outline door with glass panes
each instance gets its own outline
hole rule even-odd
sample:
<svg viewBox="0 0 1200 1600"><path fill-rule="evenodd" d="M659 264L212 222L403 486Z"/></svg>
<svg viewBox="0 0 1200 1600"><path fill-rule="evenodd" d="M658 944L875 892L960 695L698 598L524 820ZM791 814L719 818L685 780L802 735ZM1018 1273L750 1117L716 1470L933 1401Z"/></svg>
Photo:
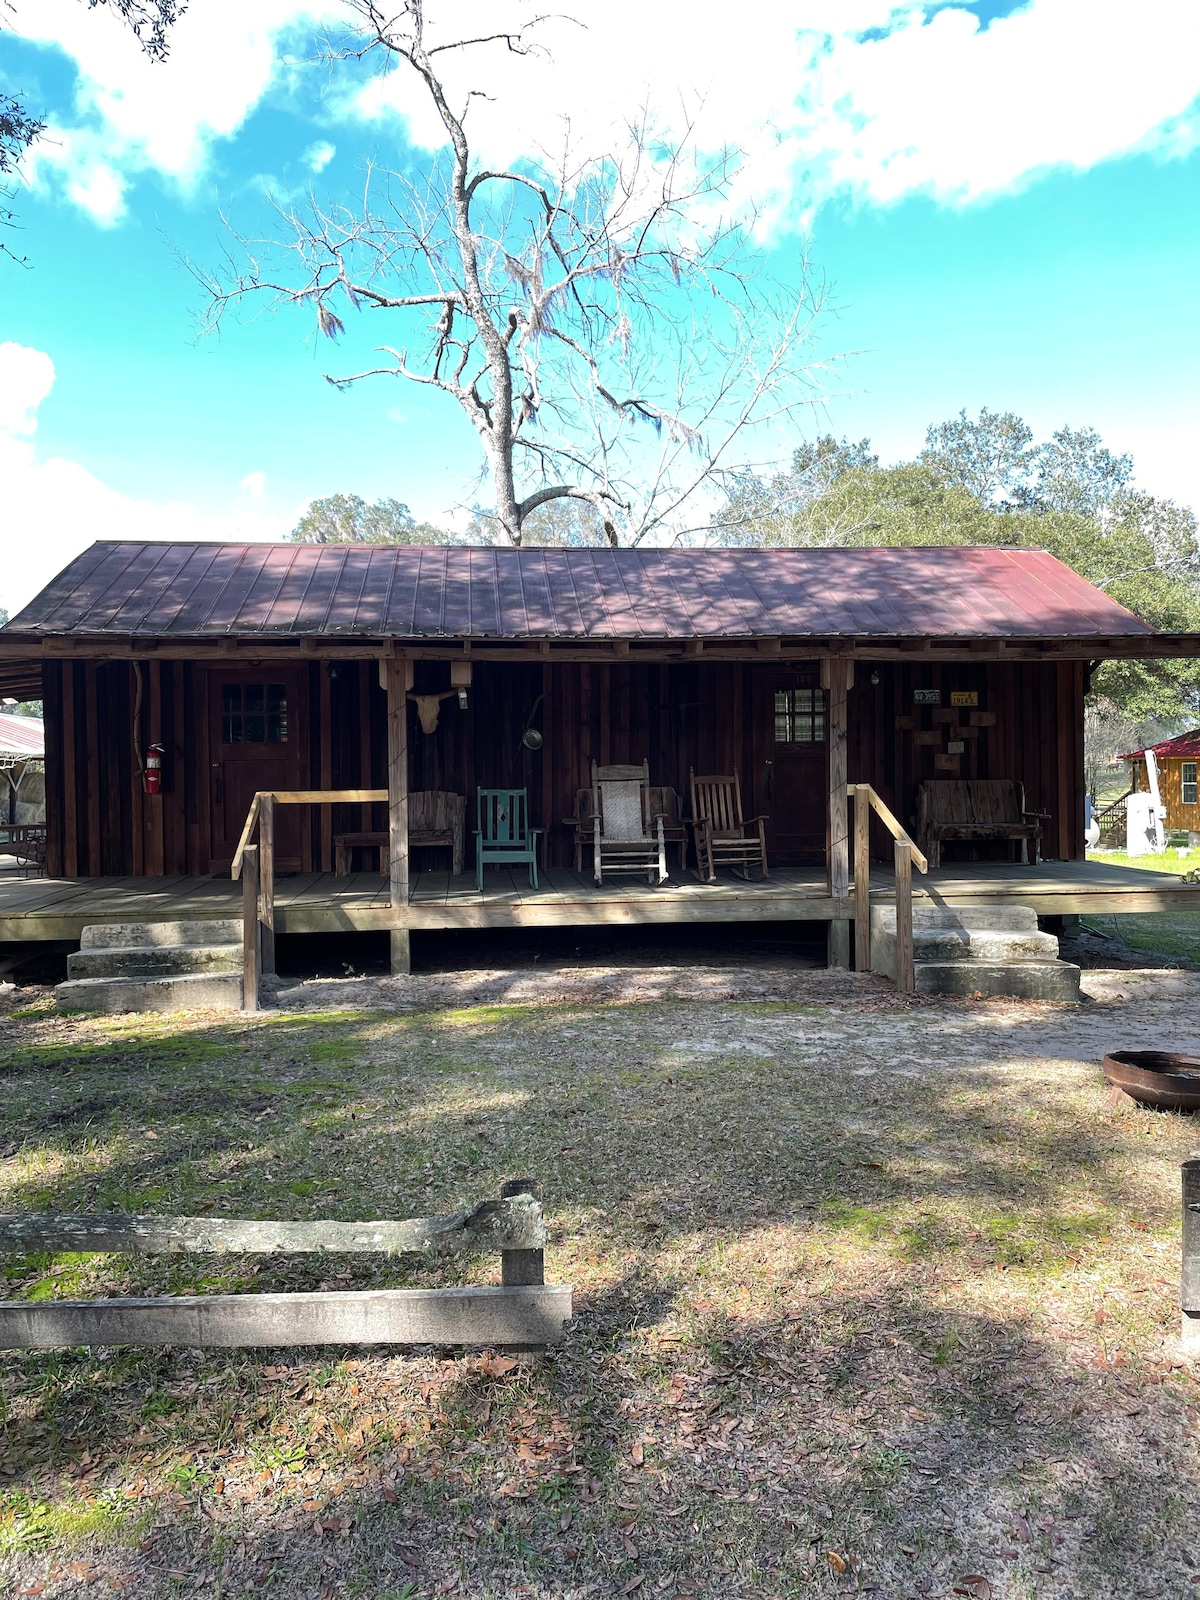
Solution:
<svg viewBox="0 0 1200 1600"><path fill-rule="evenodd" d="M240 669L210 672L210 759L211 871L224 870L233 859L255 791L307 788L306 746L299 692L300 676L296 669L273 667L264 670L250 664ZM287 805L275 809L277 870L297 870L301 867L300 830L308 823L307 808Z"/></svg>
<svg viewBox="0 0 1200 1600"><path fill-rule="evenodd" d="M781 863L825 860L826 849L827 751L827 716L825 691L821 688L819 666L770 675L764 687L766 703L763 708L766 731L761 809L768 813L767 832L769 858Z"/></svg>

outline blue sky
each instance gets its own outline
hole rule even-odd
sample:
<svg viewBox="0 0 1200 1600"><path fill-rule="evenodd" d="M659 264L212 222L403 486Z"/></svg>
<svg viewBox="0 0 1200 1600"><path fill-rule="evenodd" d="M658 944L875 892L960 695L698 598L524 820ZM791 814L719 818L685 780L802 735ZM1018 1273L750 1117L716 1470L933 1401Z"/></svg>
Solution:
<svg viewBox="0 0 1200 1600"><path fill-rule="evenodd" d="M725 7L616 0L585 30L561 31L546 59L496 61L478 74L495 93L476 123L487 154L517 161L570 109L578 136L604 149L615 115L643 104L699 109L702 138L746 151L734 201L757 206L767 268L788 277L804 249L832 288L813 354L844 356L825 377L827 399L810 428L870 437L889 460L915 453L928 423L985 405L1020 411L1041 434L1063 424L1097 426L1111 447L1133 451L1142 486L1200 506L1197 273L1200 256L1200 17L1190 0L1147 0L1135 9L1106 0L923 6L876 0L818 0L746 8L742 34L729 36ZM263 217L262 190L343 194L357 185L368 157L408 168L426 161L436 133L400 78L334 77L307 61L325 0L193 0L166 67L148 67L116 19L73 0L18 0L14 27L0 35L0 87L22 92L52 123L18 200L28 270L0 264L0 471L6 481L2 605L20 604L93 536L280 537L310 498L340 490L405 499L420 516L449 521L479 494L475 440L448 402L385 379L339 395L320 376L338 357L291 311L228 324L219 338L197 339L202 292L180 258L213 266L223 247L222 208L250 228ZM430 12L468 26L498 5L430 0Z"/></svg>

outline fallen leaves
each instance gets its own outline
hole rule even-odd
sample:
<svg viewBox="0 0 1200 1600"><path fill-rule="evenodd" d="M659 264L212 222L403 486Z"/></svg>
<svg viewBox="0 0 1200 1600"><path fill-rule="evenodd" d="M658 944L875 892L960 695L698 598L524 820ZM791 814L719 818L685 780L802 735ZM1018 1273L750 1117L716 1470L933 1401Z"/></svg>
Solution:
<svg viewBox="0 0 1200 1600"><path fill-rule="evenodd" d="M516 1359L488 1353L482 1356L477 1365L482 1376L496 1380L506 1377L518 1368L519 1363Z"/></svg>
<svg viewBox="0 0 1200 1600"><path fill-rule="evenodd" d="M985 1576L977 1574L969 1574L959 1578L952 1592L957 1595L969 1597L969 1600L992 1600L993 1590L991 1583Z"/></svg>

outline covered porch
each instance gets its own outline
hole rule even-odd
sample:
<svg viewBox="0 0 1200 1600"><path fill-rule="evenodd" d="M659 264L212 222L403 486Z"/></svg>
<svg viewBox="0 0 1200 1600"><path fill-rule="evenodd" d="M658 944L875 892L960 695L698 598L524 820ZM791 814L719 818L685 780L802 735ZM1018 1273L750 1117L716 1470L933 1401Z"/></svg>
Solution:
<svg viewBox="0 0 1200 1600"><path fill-rule="evenodd" d="M589 876L564 868L548 868L534 891L524 871L489 870L481 893L472 874L426 871L413 874L407 906L392 906L389 881L377 873L361 872L343 876L319 872L281 874L275 881L275 928L282 935L403 929L414 932L457 929L779 921L845 922L854 918L854 894L834 899L828 891L823 864L774 867L767 881L746 881L725 872L714 885L677 875L662 887L631 879L597 887ZM1177 876L1094 861L1049 861L1037 866L1003 863L953 863L913 878L913 902L965 906L1022 904L1045 917L1200 910L1200 885L1184 884ZM0 875L0 942L77 940L84 925L108 922L162 922L239 916L242 887L227 877L175 876L149 877L23 878ZM871 863L871 903L894 901L894 872L888 864Z"/></svg>

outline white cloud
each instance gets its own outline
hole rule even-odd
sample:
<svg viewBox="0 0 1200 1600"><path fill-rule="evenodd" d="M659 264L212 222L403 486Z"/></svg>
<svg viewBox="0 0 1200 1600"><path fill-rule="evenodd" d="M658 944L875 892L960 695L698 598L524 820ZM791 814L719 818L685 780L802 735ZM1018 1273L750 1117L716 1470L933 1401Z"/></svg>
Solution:
<svg viewBox="0 0 1200 1600"><path fill-rule="evenodd" d="M32 435L36 430L38 409L51 390L55 380L55 370L51 358L43 352L11 342L0 343L0 433L15 436Z"/></svg>
<svg viewBox="0 0 1200 1600"><path fill-rule="evenodd" d="M814 204L843 193L880 205L919 193L952 205L1010 192L1051 167L1084 168L1139 149L1179 155L1195 143L1195 103L1200 91L1200 10L1192 0L1145 0L1134 10L1123 0L1037 0L984 28L969 10L892 0L808 0L798 5L752 8L731 25L728 8L711 0L646 6L643 0L608 0L600 21L583 28L558 19L540 29L546 55L443 56L459 104L469 89L486 83L489 99L472 101L469 114L475 140L491 160L510 160L535 147L556 148L567 115L576 146L605 151L621 138L621 121L648 102L679 131L696 114L699 139L710 150L728 142L746 153L737 195L777 225L800 221ZM442 132L412 75L400 70L367 85L356 104L367 118L400 110L416 140L434 149ZM454 29L492 31L501 25L494 0L459 0L453 8Z"/></svg>
<svg viewBox="0 0 1200 1600"><path fill-rule="evenodd" d="M320 174L325 170L336 155L336 147L327 141L321 141L311 145L303 152L302 159L313 174Z"/></svg>
<svg viewBox="0 0 1200 1600"><path fill-rule="evenodd" d="M109 7L90 9L73 0L18 0L11 25L29 42L61 48L74 62L78 72L73 118L54 117L27 163L31 180L57 179L70 199L104 225L121 218L131 177L153 170L189 190L202 174L214 143L234 136L281 70L280 37L290 28L311 25L332 11L328 0L208 0L190 7L171 32L171 54L165 63L151 63Z"/></svg>
<svg viewBox="0 0 1200 1600"><path fill-rule="evenodd" d="M735 19L719 0L611 0L603 7L578 7L579 23L555 15L535 33L545 50L521 56L494 45L440 58L460 104L469 88L486 87L489 98L470 101L470 122L479 148L501 160L561 144L565 117L579 148L616 149L625 121L648 102L676 135L693 114L706 149L732 143L747 157L737 195L779 226L796 225L823 199L846 194L875 205L922 193L946 204L968 203L1015 190L1050 168L1082 169L1135 150L1177 157L1197 143L1196 99L1200 91L1200 9L1193 0L1090 0L1034 0L984 29L968 9L909 0L805 0L746 8ZM56 176L71 199L105 224L120 219L132 178L152 169L188 187L202 174L215 142L233 137L281 73L296 69L294 32L345 16L334 0L212 0L192 5L175 28L167 65L150 64L108 8L87 9L75 0L18 0L16 26L28 39L64 48L78 67L75 114L54 125L33 166L37 176ZM365 117L384 129L396 110L406 116L411 136L432 149L442 134L411 73L403 69L373 78L357 97L336 99L346 121ZM432 36L494 31L531 12L520 0L430 0ZM325 170L335 146L322 140L303 152L312 173Z"/></svg>
<svg viewBox="0 0 1200 1600"><path fill-rule="evenodd" d="M11 532L4 545L5 560L0 575L0 603L14 615L69 561L98 539L270 540L282 538L295 523L298 512L281 515L269 513L254 490L266 484L262 473L249 473L242 485L250 504L215 515L182 501L160 504L132 498L111 488L77 462L40 454L29 437L36 429L36 410L54 382L53 362L44 352L9 343L0 345L0 481L4 486L5 527Z"/></svg>

